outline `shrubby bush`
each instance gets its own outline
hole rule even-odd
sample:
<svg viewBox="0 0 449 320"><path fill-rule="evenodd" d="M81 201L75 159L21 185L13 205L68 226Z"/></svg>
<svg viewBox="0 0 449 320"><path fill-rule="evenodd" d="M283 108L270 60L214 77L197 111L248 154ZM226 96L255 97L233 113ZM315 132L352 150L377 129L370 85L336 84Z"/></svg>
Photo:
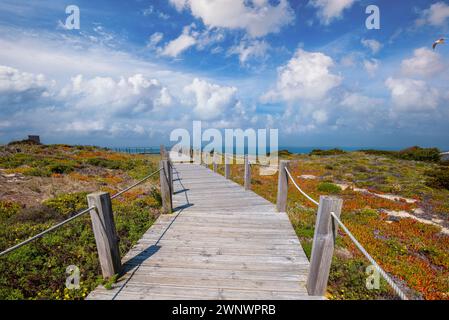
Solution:
<svg viewBox="0 0 449 320"><path fill-rule="evenodd" d="M310 155L323 156L338 155L345 154L346 152L340 149L336 148L328 150L315 149L310 152Z"/></svg>
<svg viewBox="0 0 449 320"><path fill-rule="evenodd" d="M419 161L432 162L440 162L440 150L437 148L423 148L416 146L399 151L374 150L373 149L361 150L360 151L367 154L381 156L385 156L394 158L398 159Z"/></svg>
<svg viewBox="0 0 449 320"><path fill-rule="evenodd" d="M317 190L321 192L333 194L337 194L341 192L342 191L340 187L339 186L329 182L323 182L318 185Z"/></svg>
<svg viewBox="0 0 449 320"><path fill-rule="evenodd" d="M441 166L441 167L431 170L427 171L426 174L428 177L426 181L427 185L433 188L440 189L445 189L449 190L449 168Z"/></svg>
<svg viewBox="0 0 449 320"><path fill-rule="evenodd" d="M422 161L433 162L439 162L440 160L440 150L437 148L421 148L417 146L416 146L402 150L397 153L397 157L401 159L408 160Z"/></svg>

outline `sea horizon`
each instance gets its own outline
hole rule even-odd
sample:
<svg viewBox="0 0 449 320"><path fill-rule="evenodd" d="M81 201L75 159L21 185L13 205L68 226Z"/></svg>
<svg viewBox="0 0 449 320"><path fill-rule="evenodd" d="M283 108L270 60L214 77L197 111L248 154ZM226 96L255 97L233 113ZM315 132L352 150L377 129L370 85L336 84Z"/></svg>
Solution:
<svg viewBox="0 0 449 320"><path fill-rule="evenodd" d="M342 146L279 146L278 151L286 150L291 153L296 154L307 154L315 150L325 150L338 149L349 152L353 151L364 150L375 150L396 151L400 151L409 147L366 147L358 146L354 147ZM144 149L153 151L155 153L159 153L160 146L148 146L144 147L140 146L123 146L117 147L104 146L104 147L115 151L125 151L129 153L138 153L139 151ZM448 152L449 148L440 148L436 147L442 152ZM243 153L247 153L247 148L245 145ZM236 149L234 146L234 153L238 153ZM173 146L164 146L168 149ZM269 150L268 146L266 150Z"/></svg>

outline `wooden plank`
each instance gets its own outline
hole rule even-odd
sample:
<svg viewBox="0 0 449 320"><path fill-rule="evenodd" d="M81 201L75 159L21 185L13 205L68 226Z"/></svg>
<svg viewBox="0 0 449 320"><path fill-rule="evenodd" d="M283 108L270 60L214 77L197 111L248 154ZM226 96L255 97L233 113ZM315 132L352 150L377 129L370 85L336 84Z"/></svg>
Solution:
<svg viewBox="0 0 449 320"><path fill-rule="evenodd" d="M122 260L126 272L109 292L100 286L89 295L89 299L286 299L323 298L308 296L306 287L307 273L310 265L297 237L285 212L278 213L274 205L251 191L203 166L196 164L174 164L173 199L174 214L161 216Z"/></svg>

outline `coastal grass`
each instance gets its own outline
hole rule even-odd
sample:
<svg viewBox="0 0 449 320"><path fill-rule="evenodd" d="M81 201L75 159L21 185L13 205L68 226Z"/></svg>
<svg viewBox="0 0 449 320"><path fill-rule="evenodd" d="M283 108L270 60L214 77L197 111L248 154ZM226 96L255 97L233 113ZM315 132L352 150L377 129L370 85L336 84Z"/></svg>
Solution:
<svg viewBox="0 0 449 320"><path fill-rule="evenodd" d="M0 299L50 299L63 300L82 299L99 284L103 282L89 214L86 214L59 229L0 258ZM56 181L62 180L76 188L80 183L91 192L102 190L112 194L155 170L158 158L154 156L128 155L111 152L102 148L59 145L46 146L16 144L13 148L6 146L1 150L0 167L7 175L13 175L28 187L37 179L42 183L51 185ZM48 228L87 207L86 195L89 191L77 192L63 192L56 195L46 194L42 195L44 187L37 186L35 192L45 199L40 202L26 204L19 199L26 191L33 192L25 188L17 189L15 201L0 198L0 251L28 238ZM153 223L160 214L160 195L156 187L158 183L156 176L148 182L112 201L116 227L120 241L120 252L122 256L130 249ZM80 288L70 290L65 287L66 278L70 275L65 271L69 265L76 265L80 270ZM17 182L1 180L5 184L13 184Z"/></svg>
<svg viewBox="0 0 449 320"><path fill-rule="evenodd" d="M336 195L344 199L342 220L359 241L383 268L398 284L410 298L421 299L449 299L449 236L441 231L441 227L423 223L411 218L396 219L391 220L386 212L411 212L420 208L429 219L434 218L447 223L449 219L449 192L440 181L429 185L429 178L440 177L437 170L448 170L435 161L419 161L363 152L349 152L318 155L315 151L314 155L289 155L286 159L290 160L290 170L299 185L313 198L318 200L321 195ZM327 297L331 299L399 299L386 282L381 280L379 289L369 291L366 286L368 262L343 231L339 230L330 274ZM316 217L316 207L306 199L290 184L288 195L288 214L306 255L310 257ZM276 203L277 183L277 174L270 176L260 176L257 166L253 166L252 175L252 190L272 202ZM238 183L243 184L243 173L244 169L242 165L231 165L231 178ZM410 198L414 203L403 200L394 200L377 196L371 193L383 195L390 194ZM370 192L357 192L353 188L363 188ZM301 179L302 175L314 176L314 179ZM343 190L336 184L348 185L347 189Z"/></svg>

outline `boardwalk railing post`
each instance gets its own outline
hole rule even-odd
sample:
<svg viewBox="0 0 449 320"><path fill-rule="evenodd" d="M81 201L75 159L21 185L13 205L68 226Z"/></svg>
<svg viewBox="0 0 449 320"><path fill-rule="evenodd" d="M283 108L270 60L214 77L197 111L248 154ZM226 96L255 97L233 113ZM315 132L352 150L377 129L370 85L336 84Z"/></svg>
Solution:
<svg viewBox="0 0 449 320"><path fill-rule="evenodd" d="M229 158L225 153L224 157L225 165L225 177L226 179L230 179L230 167Z"/></svg>
<svg viewBox="0 0 449 320"><path fill-rule="evenodd" d="M217 172L218 168L217 160L217 156L215 152L214 151L213 158L213 171L216 172Z"/></svg>
<svg viewBox="0 0 449 320"><path fill-rule="evenodd" d="M98 192L87 195L87 198L89 207L95 206L95 209L90 210L90 215L98 253L103 277L107 279L121 272L121 261L118 244L119 240L116 230L113 216L111 199L109 193L105 192Z"/></svg>
<svg viewBox="0 0 449 320"><path fill-rule="evenodd" d="M160 187L161 191L162 205L164 213L171 213L173 208L172 205L171 183L170 178L169 170L170 165L168 160L161 160L160 163Z"/></svg>
<svg viewBox="0 0 449 320"><path fill-rule="evenodd" d="M201 155L202 155L201 159L202 157L202 165L207 168L208 167L207 162L208 161L207 157L207 153L202 152Z"/></svg>
<svg viewBox="0 0 449 320"><path fill-rule="evenodd" d="M250 190L251 188L251 168L250 166L248 154L247 153L244 157L244 186L245 190Z"/></svg>
<svg viewBox="0 0 449 320"><path fill-rule="evenodd" d="M337 225L331 215L331 211L338 217L340 217L343 201L342 199L336 197L326 196L321 196L317 215L313 242L311 255L310 266L307 283L307 288L309 295L318 296L324 296L326 292L327 284L333 255L335 240L337 233Z"/></svg>
<svg viewBox="0 0 449 320"><path fill-rule="evenodd" d="M286 170L289 166L289 161L287 160L280 160L279 165L278 173L278 177L277 200L276 205L278 213L279 212L286 212L287 201L288 191L288 178Z"/></svg>
<svg viewBox="0 0 449 320"><path fill-rule="evenodd" d="M165 147L164 145L160 145L160 151L161 159L163 159L163 160L167 158L167 156L166 152Z"/></svg>
<svg viewBox="0 0 449 320"><path fill-rule="evenodd" d="M169 171L169 176L170 188L171 194L174 194L174 190L173 173L173 163L170 161L168 161Z"/></svg>
<svg viewBox="0 0 449 320"><path fill-rule="evenodd" d="M168 167L169 180L170 192L172 194L174 194L174 190L173 173L173 163L170 158L169 153L167 153Z"/></svg>

